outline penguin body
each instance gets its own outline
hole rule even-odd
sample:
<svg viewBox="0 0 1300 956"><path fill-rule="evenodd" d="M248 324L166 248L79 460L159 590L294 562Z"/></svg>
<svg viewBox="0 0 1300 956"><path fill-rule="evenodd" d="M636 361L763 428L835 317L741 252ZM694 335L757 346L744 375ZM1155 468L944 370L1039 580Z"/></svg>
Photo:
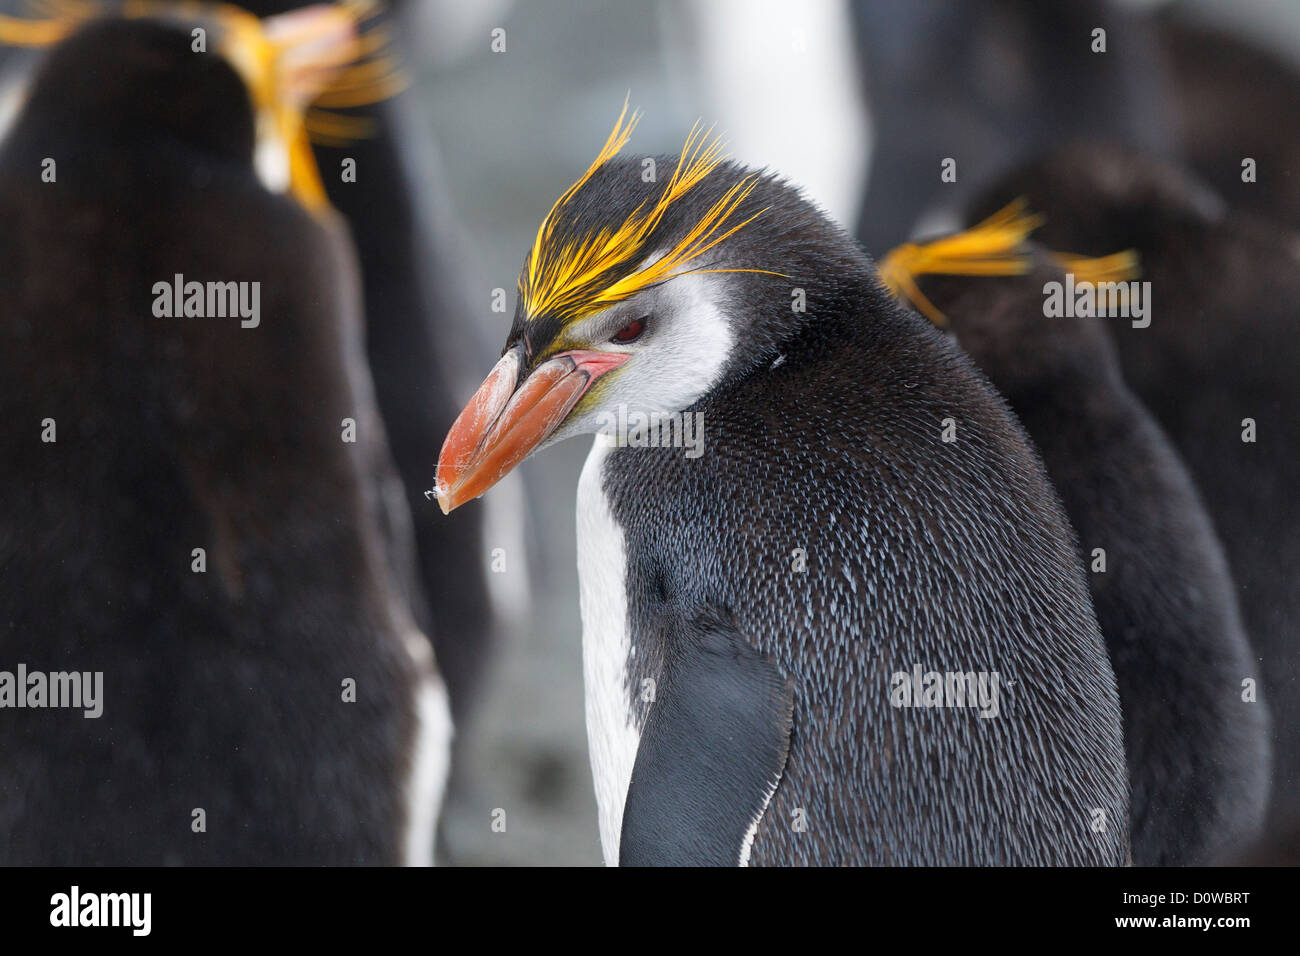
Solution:
<svg viewBox="0 0 1300 956"><path fill-rule="evenodd" d="M456 354L469 310L458 294L452 249L455 229L438 190L434 149L423 138L410 96L398 92L350 111L370 126L364 136L348 141L313 146L331 204L346 220L356 248L362 281L366 352L377 403L414 525L415 575L407 587L418 625L431 637L459 726L478 695L490 659L493 617L485 561L472 558L484 555L482 508L470 508L447 521L437 521L428 497L429 453L457 413L451 379L469 355ZM405 36L402 3L376 9L367 29L391 33L395 45ZM242 0L239 5L261 17L305 7L311 0ZM344 163L353 163L354 178L343 177Z"/></svg>
<svg viewBox="0 0 1300 956"><path fill-rule="evenodd" d="M1118 248L1134 248L1141 257L1143 281L1150 282L1150 325L1142 329L1123 319L1108 323L1125 381L1151 411L1189 467L1227 555L1256 664L1239 678L1239 697L1261 701L1271 714L1274 750L1270 829L1300 817L1300 706L1293 690L1300 678L1296 638L1300 599L1292 570L1300 560L1300 518L1293 491L1300 486L1300 463L1293 451L1300 442L1295 369L1300 366L1295 302L1300 301L1300 237L1290 230L1227 206L1209 188L1179 169L1114 149L1078 146L1013 173L989 191L988 208L1006 196L1023 196L1047 218L1039 236L1045 245L1089 256Z"/></svg>
<svg viewBox="0 0 1300 956"><path fill-rule="evenodd" d="M1094 605L1115 671L1123 713L1131 790L1131 833L1134 865L1206 865L1249 843L1263 823L1269 785L1270 740L1265 706L1242 701L1240 681L1255 665L1242 624L1226 558L1186 467L1150 413L1124 382L1104 317L1044 317L1047 284L1064 281L1061 269L1040 253L1035 270L1024 276L996 278L924 277L921 292L946 316L959 342L1006 398L1035 443L1077 534Z"/></svg>
<svg viewBox="0 0 1300 956"><path fill-rule="evenodd" d="M695 461L657 449L618 448L600 468L607 500L627 547L627 703L640 739L631 781L622 817L622 844L603 844L625 862L738 862L745 849L752 864L1122 864L1124 785L1115 775L1115 716L1108 666L1098 652L1093 616L1068 553L1068 534L1032 451L984 381L929 330L865 292L857 313L815 312L804 332L780 344L770 363L713 388L700 402L709 451ZM727 844L734 858L692 856L695 845L660 847L700 807L737 804L717 793L719 777L734 779L729 761L765 756L780 775L765 807L749 801L741 841ZM998 672L1009 700L999 718L983 719L975 711L901 710L891 706L892 677L919 664L925 672ZM774 660L792 685L789 697L776 697L771 681L679 658L676 647L712 632ZM764 709L763 729L791 727L783 767L765 734L749 732L730 743L734 724L695 719L733 681L748 698L775 697ZM1065 751L1086 751L1098 741L1062 740L1094 720L1110 728L1084 767L1058 764ZM1089 831L1087 807L1103 807L1114 825L1104 839ZM679 680L692 696L677 719L663 719ZM584 645L603 639L599 618L588 624L584 602ZM1050 679L1077 685L1087 704L1046 685ZM640 699L646 679L662 684L653 706ZM956 419L959 440L943 444L942 421ZM1026 744L1040 739L1045 766L1036 766ZM806 555L807 572L797 571L798 548Z"/></svg>
<svg viewBox="0 0 1300 956"><path fill-rule="evenodd" d="M192 53L189 29L174 22L108 19L87 24L47 54L23 113L0 153L0 296L5 340L0 395L6 453L0 469L0 576L7 627L0 639L0 661L38 670L102 673L102 716L50 709L10 711L1 723L3 860L11 864L317 864L429 862L450 734L445 691L397 581L410 519L383 491L393 475L362 354L356 265L337 217L267 190L254 173L254 114L244 80L221 55ZM257 283L258 316L166 314L161 291L178 277L199 282ZM57 158L57 182L41 182L42 157ZM41 441L44 418L57 426L57 440ZM345 439L346 420L353 420L360 440Z"/></svg>
<svg viewBox="0 0 1300 956"><path fill-rule="evenodd" d="M1012 415L974 366L928 324L894 304L851 239L780 181L721 161L692 136L681 159L658 157L658 183L643 182L641 160L610 158L627 136L619 123L597 162L553 208L526 263L520 304L502 359L453 427L440 455L437 491L444 510L480 494L531 450L572 435L598 434L578 490L579 561L589 735L605 858L623 864L1123 864L1128 858L1126 778L1115 684L1062 513L1040 464ZM610 425L622 413L701 416L703 444L695 456ZM939 689L944 706L927 706L922 671L970 676L969 707Z"/></svg>

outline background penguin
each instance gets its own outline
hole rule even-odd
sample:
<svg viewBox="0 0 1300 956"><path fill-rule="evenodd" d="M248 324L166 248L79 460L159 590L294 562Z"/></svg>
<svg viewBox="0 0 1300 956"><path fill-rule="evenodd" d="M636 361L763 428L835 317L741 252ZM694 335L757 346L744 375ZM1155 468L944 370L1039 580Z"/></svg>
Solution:
<svg viewBox="0 0 1300 956"><path fill-rule="evenodd" d="M364 296L365 346L377 402L414 521L418 583L411 596L417 622L431 636L458 726L462 724L482 684L490 655L494 619L485 570L484 509L475 507L442 522L428 497L430 454L457 414L455 379L463 364L475 360L460 344L470 336L462 324L471 312L458 293L454 261L455 228L444 208L436 156L402 87L403 4L356 3L367 15L367 35L386 38L387 71L377 71L358 89L327 90L322 104L353 102L357 105L331 111L324 130L315 130L314 150L331 204L346 219L357 250ZM306 6L309 0L241 0L238 5L263 18ZM343 179L343 161L355 161L355 179Z"/></svg>
<svg viewBox="0 0 1300 956"><path fill-rule="evenodd" d="M471 715L488 677L495 639L527 615L527 580L519 556L525 552L519 502L509 497L465 510L444 521L428 496L431 455L456 415L466 369L477 367L483 353L469 320L474 311L462 297L458 258L464 239L450 211L438 155L412 93L404 87L413 61L407 49L412 3L359 0L345 5L364 19L365 38L378 46L361 79L331 83L309 112L315 156L330 203L346 220L360 267L364 307L364 352L382 420L414 530L414 556L400 563L412 578L404 584L417 624L432 640L440 672L446 683L456 728L448 796L465 782L462 757ZM238 0L238 5L263 18L305 7L311 0ZM486 555L499 546L512 557L511 575L486 574ZM444 856L455 851L448 839L438 840Z"/></svg>
<svg viewBox="0 0 1300 956"><path fill-rule="evenodd" d="M440 454L436 491L445 510L479 495L535 448L568 436L610 429L608 414L702 413L706 448L693 460L677 447L615 447L598 437L579 485L578 520L589 738L607 863L1124 863L1128 858L1126 778L1115 684L1063 516L1037 459L1012 415L973 365L927 323L892 302L856 245L781 181L727 164L696 135L678 159L658 157L658 182L646 183L640 159L614 159L632 129L620 121L595 163L547 215L524 267L520 302L503 357L456 422ZM959 709L891 707L895 673L922 670L997 672L1004 684L997 718ZM946 418L960 430L957 442L942 442Z"/></svg>
<svg viewBox="0 0 1300 956"><path fill-rule="evenodd" d="M385 553L384 529L409 543L409 514L391 508L381 488L392 476L365 367L348 358L361 350L355 261L335 215L310 199L309 168L286 161L293 198L268 190L254 170L254 145L280 124L249 103L277 102L272 75L246 69L268 52L256 20L228 7L193 15L91 22L47 55L16 125L0 149L0 308L4 310L0 412L6 454L0 467L0 577L4 587L0 660L32 669L103 671L103 715L93 721L63 710L9 710L0 725L0 820L6 864L303 864L428 862L449 736L446 698L427 643L402 596L396 546ZM309 95L316 54L326 63L352 35L335 11L319 9L267 27L277 38L288 96ZM233 318L156 315L156 284L179 274L196 281L260 282L260 316L252 328ZM355 418L362 442L341 442L342 419ZM191 51L193 26L208 30L209 53ZM41 182L46 157L57 161L57 181ZM41 441L45 418L57 426L57 441ZM205 550L206 571L196 574L195 547Z"/></svg>
<svg viewBox="0 0 1300 956"><path fill-rule="evenodd" d="M1294 119L1300 114L1300 78L1295 67L1278 56L1228 32L1181 17L1178 6L1167 9L1158 24L1161 46L1170 75L1170 87L1179 119L1183 161L1231 204L1280 220L1293 228L1300 227L1300 132ZM1254 159L1258 175L1250 182L1243 182L1243 159Z"/></svg>
<svg viewBox="0 0 1300 956"><path fill-rule="evenodd" d="M961 345L1003 394L1034 441L1076 531L1094 605L1116 675L1123 715L1131 788L1131 834L1134 865L1204 865L1249 845L1263 822L1269 786L1269 738L1265 705L1241 701L1241 682L1256 666L1242 627L1228 564L1186 468L1153 418L1124 382L1103 318L1044 317L1045 285L1063 281L1062 268L1039 250L1028 275L1009 277L924 276L917 279L921 293L943 314ZM1098 574L1096 548L1104 549L1105 565Z"/></svg>
<svg viewBox="0 0 1300 956"><path fill-rule="evenodd" d="M1158 155L1173 150L1178 129L1170 107L1156 29L1143 14L1108 0L1077 0L1058 4L1024 0L855 0L850 4L863 84L869 103L873 153L855 233L871 255L880 255L913 234L958 227L962 213L989 179L1085 130L1098 138L1128 143ZM955 160L955 179L940 179L944 159ZM1096 29L1105 30L1105 53L1094 52Z"/></svg>
<svg viewBox="0 0 1300 956"><path fill-rule="evenodd" d="M1274 767L1270 826L1285 828L1300 818L1300 655L1297 647L1300 600L1293 569L1300 564L1300 516L1294 491L1300 487L1300 430L1296 370L1300 365L1296 304L1300 299L1300 235L1250 214L1231 210L1209 188L1177 168L1113 149L1076 146L1009 175L991 190L977 213L1021 194L1047 218L1038 236L1046 246L1087 255L1129 247L1140 254L1144 280L1151 283L1151 323L1144 329L1122 321L1109 324L1125 380L1155 416L1191 470L1229 559L1248 636L1257 654L1261 695L1273 722Z"/></svg>

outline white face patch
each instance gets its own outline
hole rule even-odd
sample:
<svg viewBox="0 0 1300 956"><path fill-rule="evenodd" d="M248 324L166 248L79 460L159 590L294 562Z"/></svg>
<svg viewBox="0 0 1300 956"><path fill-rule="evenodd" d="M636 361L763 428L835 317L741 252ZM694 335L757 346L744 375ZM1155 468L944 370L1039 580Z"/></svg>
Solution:
<svg viewBox="0 0 1300 956"><path fill-rule="evenodd" d="M572 330L573 336L596 350L629 354L631 358L605 378L598 403L583 402L579 413L570 417L547 441L547 445L576 435L597 433L608 415L617 415L621 407L629 413L674 413L692 405L715 385L734 345L734 332L720 304L726 290L724 274L689 273L673 279L618 306L581 320ZM621 321L629 321L643 314L649 317L644 337L628 344L608 341Z"/></svg>

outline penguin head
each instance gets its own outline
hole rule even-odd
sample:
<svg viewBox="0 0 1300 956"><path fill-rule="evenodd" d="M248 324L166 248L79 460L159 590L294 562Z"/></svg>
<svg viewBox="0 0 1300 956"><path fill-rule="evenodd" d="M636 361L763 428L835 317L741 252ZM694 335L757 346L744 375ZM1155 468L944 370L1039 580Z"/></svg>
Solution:
<svg viewBox="0 0 1300 956"><path fill-rule="evenodd" d="M198 150L251 162L262 184L274 192L289 192L310 209L324 207L326 198L309 140L309 107L346 73L351 89L344 99L349 106L384 98L395 86L383 73L389 62L357 63L374 49L360 37L358 11L347 5L321 4L261 20L239 8L224 4L173 4L140 0L122 5L69 4L55 19L33 21L0 16L0 44L53 47L35 75L16 131L48 144L51 134L73 136L94 148L110 142L147 150L164 139ZM354 71L364 66L368 69L370 91Z"/></svg>
<svg viewBox="0 0 1300 956"><path fill-rule="evenodd" d="M1109 143L1075 142L1012 171L986 188L970 207L971 217L980 218L1003 204L1010 196L1024 196L1034 208L1048 214L1038 237L1045 245L1088 255L1101 255L1116 244L1147 247L1153 238L1196 224L1221 220L1227 212L1227 204L1212 188L1179 166Z"/></svg>
<svg viewBox="0 0 1300 956"><path fill-rule="evenodd" d="M1138 276L1140 269L1138 253L1131 249L1097 257L1055 252L1030 240L1030 235L1044 225L1044 215L1031 213L1028 198L1019 197L965 230L921 243L909 242L888 251L879 263L879 273L888 290L919 313L951 333L994 381L1005 389L1023 390L1044 382L1115 368L1110 340L1101 320L1094 316L1074 318L1049 317L1044 304L1054 282L1062 295L1066 276L1087 283L1126 283Z"/></svg>
<svg viewBox="0 0 1300 956"><path fill-rule="evenodd" d="M1048 389L1113 374L1117 368L1113 345L1103 319L1096 317L1045 317L1044 310L1045 291L1051 283L1063 283L1065 275L1062 264L1049 251L1029 244L1024 251L1028 260L1025 274L1001 277L958 275L935 275L918 278L917 285L928 301L943 313L947 329L1003 393L1027 392L1042 382Z"/></svg>
<svg viewBox="0 0 1300 956"><path fill-rule="evenodd" d="M575 435L602 433L633 415L685 411L725 380L771 363L781 343L817 316L844 310L837 300L871 279L869 264L852 240L785 181L724 160L719 143L697 127L679 157L616 157L638 118L625 123L626 108L591 168L561 196L541 224L519 277L517 311L501 358L450 430L439 458L435 493L444 512L480 495L536 449Z"/></svg>

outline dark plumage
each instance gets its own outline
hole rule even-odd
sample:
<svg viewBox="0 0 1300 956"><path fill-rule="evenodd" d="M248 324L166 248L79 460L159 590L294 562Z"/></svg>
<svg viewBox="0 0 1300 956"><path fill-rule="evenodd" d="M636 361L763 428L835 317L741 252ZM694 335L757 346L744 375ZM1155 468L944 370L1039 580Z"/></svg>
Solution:
<svg viewBox="0 0 1300 956"><path fill-rule="evenodd" d="M1186 164L1234 206L1252 210L1278 220L1294 228L1300 227L1300 131L1295 120L1300 113L1300 72L1279 57L1230 34L1178 19L1176 5L1172 15L1166 15L1159 25L1161 44L1170 73L1170 85L1182 135L1181 147ZM1243 159L1252 158L1256 165L1253 181L1243 182Z"/></svg>
<svg viewBox="0 0 1300 956"><path fill-rule="evenodd" d="M414 522L416 573L408 588L418 623L432 639L458 724L472 709L488 667L493 621L486 578L481 506L466 508L452 518L443 518L426 496L432 465L430 455L458 411L451 374L464 357L459 344L468 310L457 292L451 248L457 239L435 185L438 171L409 94L398 95L347 111L372 123L369 134L347 145L313 147L331 203L345 218L356 247L362 282L366 350L377 403ZM309 5L312 0L239 0L238 5L262 17ZM390 31L399 47L406 33L400 11L379 9L366 29ZM343 182L340 165L345 158L356 160L356 181Z"/></svg>
<svg viewBox="0 0 1300 956"><path fill-rule="evenodd" d="M366 369L352 358L361 348L356 267L343 230L329 213L314 218L289 197L268 193L253 175L253 117L244 84L220 55L191 53L188 29L141 19L87 25L47 55L23 115L0 151L0 357L0 583L0 660L38 668L104 671L104 716L92 721L66 710L10 711L0 723L0 855L7 864L289 864L391 863L403 858L419 681L435 675L409 655L407 641L422 642L399 591L380 525L409 549L409 516L382 494L392 475ZM178 273L198 281L260 281L261 325L241 329L239 318L155 318L152 286ZM58 183L40 182L41 158L57 158ZM58 443L40 442L41 420L56 419ZM340 441L345 417L357 419L359 443ZM192 548L206 549L207 573L192 572ZM192 832L193 809L206 811L206 832ZM343 701L343 680L356 682L356 703Z"/></svg>
<svg viewBox="0 0 1300 956"><path fill-rule="evenodd" d="M1178 169L1115 150L1077 146L1012 174L990 191L984 207L991 210L1007 197L1023 195L1048 218L1039 235L1045 246L1091 255L1132 247L1140 253L1144 280L1151 282L1152 322L1145 330L1121 321L1110 325L1125 380L1155 416L1189 467L1226 550L1248 636L1259 661L1248 677L1262 680L1260 698L1272 713L1274 747L1271 823L1281 826L1300 818L1300 658L1295 641L1300 599L1293 572L1300 560L1300 519L1294 491L1300 486L1300 425L1296 419L1300 342L1297 338L1296 303L1300 301L1300 237L1287 229L1228 207L1204 185ZM1256 442L1243 442L1244 418L1255 422Z"/></svg>
<svg viewBox="0 0 1300 956"><path fill-rule="evenodd" d="M1060 268L1042 258L1029 276L1006 278L924 277L920 289L947 318L961 345L1005 396L1037 446L1077 534L1097 616L1110 653L1120 693L1131 787L1131 837L1135 865L1204 865L1248 843L1262 823L1267 803L1270 746L1265 705L1241 699L1241 680L1255 671L1253 656L1242 627L1230 573L1219 542L1183 462L1148 411L1123 380L1107 328L1130 320L1044 316L1044 285L1064 280ZM1104 549L1105 571L1093 568L1095 548Z"/></svg>

